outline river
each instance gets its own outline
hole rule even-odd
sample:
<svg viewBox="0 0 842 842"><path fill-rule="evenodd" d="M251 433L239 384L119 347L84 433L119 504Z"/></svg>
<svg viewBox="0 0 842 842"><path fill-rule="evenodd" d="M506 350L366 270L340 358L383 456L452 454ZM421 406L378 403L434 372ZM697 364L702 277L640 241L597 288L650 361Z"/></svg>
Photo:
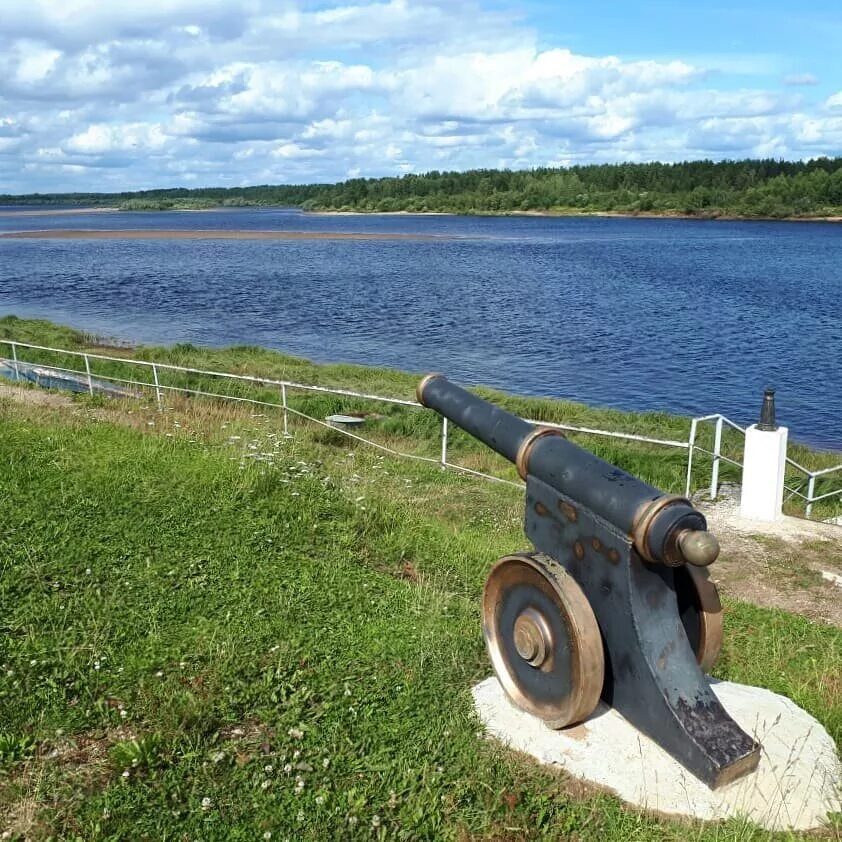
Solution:
<svg viewBox="0 0 842 842"><path fill-rule="evenodd" d="M257 344L322 361L346 361L412 370L445 372L456 381L631 410L660 410L689 415L720 412L745 425L756 420L766 384L777 389L778 415L797 441L842 450L842 224L828 223L710 221L581 217L475 217L404 215L318 215L283 209L238 209L203 212L56 214L21 215L0 207L0 231L44 231L35 239L0 239L0 314L47 318L93 332L141 343ZM403 239L107 239L50 237L50 232L68 228L92 230L137 229L267 231L412 235Z"/></svg>

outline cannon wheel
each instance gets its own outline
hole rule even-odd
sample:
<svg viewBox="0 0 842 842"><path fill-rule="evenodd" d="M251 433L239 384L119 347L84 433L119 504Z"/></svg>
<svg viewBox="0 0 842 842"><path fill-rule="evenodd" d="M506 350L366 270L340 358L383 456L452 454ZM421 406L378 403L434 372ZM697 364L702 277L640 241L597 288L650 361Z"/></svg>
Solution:
<svg viewBox="0 0 842 842"><path fill-rule="evenodd" d="M687 565L674 569L675 588L681 620L702 671L708 673L718 661L722 645L723 633L722 607L716 586L710 579L706 568Z"/></svg>
<svg viewBox="0 0 842 842"><path fill-rule="evenodd" d="M582 721L592 713L598 703L604 682L603 643L593 611L580 586L559 564L540 554L518 554L501 558L491 570L485 585L483 604L483 632L493 667L506 693L515 705L540 718L552 728L561 728Z"/></svg>

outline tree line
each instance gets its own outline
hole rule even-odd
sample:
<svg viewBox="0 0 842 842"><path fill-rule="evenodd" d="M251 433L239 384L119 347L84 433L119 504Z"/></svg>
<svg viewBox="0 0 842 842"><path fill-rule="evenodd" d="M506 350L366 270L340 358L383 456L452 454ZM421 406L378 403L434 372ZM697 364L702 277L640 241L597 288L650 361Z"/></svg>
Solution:
<svg viewBox="0 0 842 842"><path fill-rule="evenodd" d="M181 188L115 193L32 194L24 196L0 195L0 204L52 204L121 207L128 210L146 210L212 207L285 206L314 211L501 213L526 212L612 212L781 218L842 215L842 157L802 161L759 159L715 162L708 160L677 163L601 164L526 170L477 169L464 172L434 171L397 177L351 179L337 184L267 185L233 188Z"/></svg>

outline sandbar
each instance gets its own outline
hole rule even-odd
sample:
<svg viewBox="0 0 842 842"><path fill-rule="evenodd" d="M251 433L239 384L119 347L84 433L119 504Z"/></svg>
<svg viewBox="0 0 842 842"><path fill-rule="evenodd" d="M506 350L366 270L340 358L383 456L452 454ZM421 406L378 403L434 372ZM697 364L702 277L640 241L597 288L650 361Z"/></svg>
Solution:
<svg viewBox="0 0 842 842"><path fill-rule="evenodd" d="M388 240L425 241L465 239L461 237L407 233L369 232L319 232L206 229L183 230L161 229L111 229L97 230L75 229L54 229L48 230L19 231L0 233L0 239L92 239L105 240L118 239L141 240L157 239L180 240L204 240L208 239L229 240Z"/></svg>
<svg viewBox="0 0 842 842"><path fill-rule="evenodd" d="M0 217L33 217L63 215L73 215L94 214L112 212L118 211L120 209L115 207L97 207L91 208L56 209L54 208L46 209L24 210L4 210L0 211Z"/></svg>

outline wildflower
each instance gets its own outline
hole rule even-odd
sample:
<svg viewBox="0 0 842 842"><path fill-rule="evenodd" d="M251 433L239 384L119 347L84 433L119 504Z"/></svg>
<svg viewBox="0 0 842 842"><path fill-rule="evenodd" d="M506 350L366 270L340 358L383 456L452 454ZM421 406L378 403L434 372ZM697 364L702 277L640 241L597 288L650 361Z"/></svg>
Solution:
<svg viewBox="0 0 842 842"><path fill-rule="evenodd" d="M389 809L395 809L398 804L398 797L395 791L390 791L390 796L388 802L387 801Z"/></svg>
<svg viewBox="0 0 842 842"><path fill-rule="evenodd" d="M214 763L218 763L225 759L226 755L224 751L217 751L210 757Z"/></svg>
<svg viewBox="0 0 842 842"><path fill-rule="evenodd" d="M303 738L303 732L301 729L293 727L288 730L288 735L294 739L299 739Z"/></svg>
<svg viewBox="0 0 842 842"><path fill-rule="evenodd" d="M322 806L325 802L326 799L324 795L320 794L315 797L315 802L317 806Z"/></svg>
<svg viewBox="0 0 842 842"><path fill-rule="evenodd" d="M261 782L261 790L265 790L269 788L271 784L271 780L265 780Z"/></svg>
<svg viewBox="0 0 842 842"><path fill-rule="evenodd" d="M85 573L87 575L91 575L92 573L92 572L91 568L86 568Z"/></svg>
<svg viewBox="0 0 842 842"><path fill-rule="evenodd" d="M305 815L303 811L299 811L296 818L299 824L304 822L305 820Z"/></svg>
<svg viewBox="0 0 842 842"><path fill-rule="evenodd" d="M37 665L37 659L31 659L29 663L31 667Z"/></svg>
<svg viewBox="0 0 842 842"><path fill-rule="evenodd" d="M381 820L379 816L375 814L372 818L372 822L371 822L373 830L374 829L379 828L381 823Z"/></svg>
<svg viewBox="0 0 842 842"><path fill-rule="evenodd" d="M268 831L265 831L263 835L263 839L267 840L271 839L272 834L271 831L267 830Z"/></svg>
<svg viewBox="0 0 842 842"><path fill-rule="evenodd" d="M353 816L349 816L347 821L349 826L353 827L357 825L358 821L357 817L352 815Z"/></svg>
<svg viewBox="0 0 842 842"><path fill-rule="evenodd" d="M120 717L124 719L128 716L128 715L127 711L123 708L119 710Z"/></svg>
<svg viewBox="0 0 842 842"><path fill-rule="evenodd" d="M325 757L322 762L323 768L326 769L329 767L330 763L330 758L326 757Z"/></svg>
<svg viewBox="0 0 842 842"><path fill-rule="evenodd" d="M159 678L163 678L164 674L163 671L159 671L161 670L157 671L155 675Z"/></svg>
<svg viewBox="0 0 842 842"><path fill-rule="evenodd" d="M122 772L122 777L125 778L129 778L130 776L130 771L127 769Z"/></svg>
<svg viewBox="0 0 842 842"><path fill-rule="evenodd" d="M273 766L270 764L266 764L268 765L264 766L264 771L267 773L271 773L273 770Z"/></svg>
<svg viewBox="0 0 842 842"><path fill-rule="evenodd" d="M283 768L283 770L287 775L291 772L293 767L290 763L286 763Z"/></svg>
<svg viewBox="0 0 842 842"><path fill-rule="evenodd" d="M298 759L301 755L301 754L300 750L295 750L292 755L293 759Z"/></svg>
<svg viewBox="0 0 842 842"><path fill-rule="evenodd" d="M212 806L212 799L206 796L201 799L201 809L204 811L208 811Z"/></svg>

